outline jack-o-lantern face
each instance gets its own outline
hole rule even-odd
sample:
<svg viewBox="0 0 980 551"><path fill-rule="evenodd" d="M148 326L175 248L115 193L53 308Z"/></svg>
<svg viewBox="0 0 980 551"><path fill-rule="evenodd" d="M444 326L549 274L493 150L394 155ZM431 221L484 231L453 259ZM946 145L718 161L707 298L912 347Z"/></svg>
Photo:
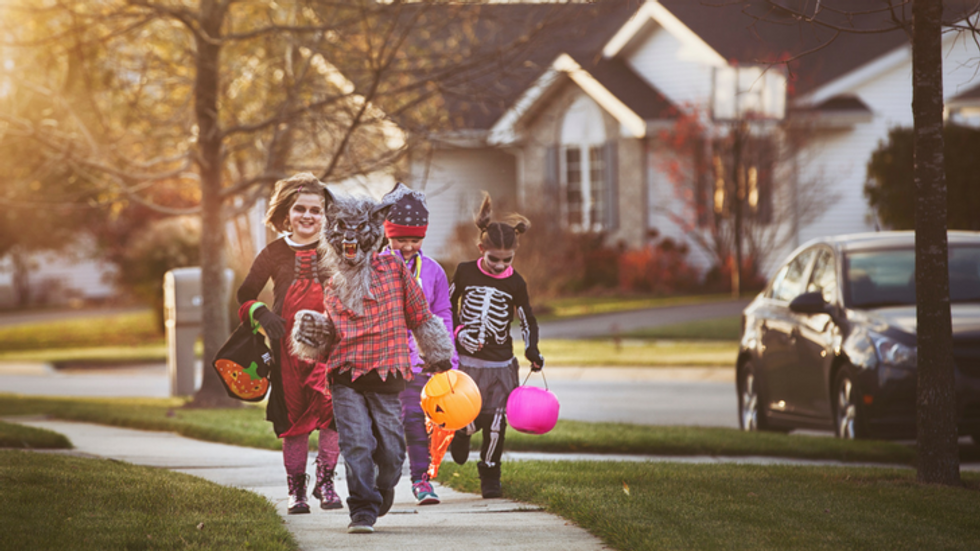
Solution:
<svg viewBox="0 0 980 551"><path fill-rule="evenodd" d="M260 377L257 372L258 366L257 362L252 362L248 368L244 368L233 361L226 359L219 359L214 363L217 370L229 389L242 399L254 399L263 397L268 389L269 382L267 378Z"/></svg>
<svg viewBox="0 0 980 551"><path fill-rule="evenodd" d="M457 370L452 370L433 375L423 389L421 395L421 406L426 415L437 425L446 429L455 431L463 428L472 422L479 414L482 404L482 399L479 389L473 379L465 373Z"/></svg>

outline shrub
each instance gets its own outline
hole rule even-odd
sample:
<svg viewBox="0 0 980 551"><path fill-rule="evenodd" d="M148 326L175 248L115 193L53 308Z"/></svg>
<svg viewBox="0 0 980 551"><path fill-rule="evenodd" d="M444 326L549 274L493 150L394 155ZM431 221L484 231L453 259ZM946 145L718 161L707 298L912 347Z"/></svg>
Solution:
<svg viewBox="0 0 980 551"><path fill-rule="evenodd" d="M709 292L726 292L731 290L732 269L734 265L734 257L729 257L724 265L716 265L706 272L703 284L704 289ZM757 291L765 287L766 279L758 270L758 264L753 257L743 258L741 276L741 286L743 291Z"/></svg>
<svg viewBox="0 0 980 551"><path fill-rule="evenodd" d="M119 269L117 276L118 283L132 292L134 296L151 303L159 321L159 330L163 331L163 278L166 272L174 268L199 265L199 256L201 232L200 218L187 216L163 219L153 222L130 238L122 257L118 263Z"/></svg>
<svg viewBox="0 0 980 551"><path fill-rule="evenodd" d="M625 251L619 256L619 286L622 291L650 293L664 295L690 291L696 288L698 283L698 272L686 262L687 245L677 245L671 238L664 238L656 244L641 249Z"/></svg>

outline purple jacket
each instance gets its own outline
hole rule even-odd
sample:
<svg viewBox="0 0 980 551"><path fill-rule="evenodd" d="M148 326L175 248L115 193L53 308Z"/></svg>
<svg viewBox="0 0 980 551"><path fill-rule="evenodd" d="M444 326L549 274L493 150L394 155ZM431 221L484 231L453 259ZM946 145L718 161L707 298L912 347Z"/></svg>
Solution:
<svg viewBox="0 0 980 551"><path fill-rule="evenodd" d="M421 271L420 276L423 292L428 303L430 312L442 318L451 339L453 334L453 323L451 306L449 298L449 288L447 276L441 266L434 260L426 256L420 250L418 255L421 260ZM414 373L420 373L424 365L419 355L418 346L410 334L409 343L409 350ZM380 254L392 254L404 261L400 251L387 248ZM454 369L458 367L458 356L454 350L452 361L452 365Z"/></svg>

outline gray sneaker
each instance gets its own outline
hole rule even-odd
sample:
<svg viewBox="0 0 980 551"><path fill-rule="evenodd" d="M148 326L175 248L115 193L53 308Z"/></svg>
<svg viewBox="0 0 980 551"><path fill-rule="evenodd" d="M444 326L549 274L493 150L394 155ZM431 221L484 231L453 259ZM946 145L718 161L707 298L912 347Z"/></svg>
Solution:
<svg viewBox="0 0 980 551"><path fill-rule="evenodd" d="M374 522L369 516L361 515L357 515L352 518L351 522L348 526L348 533L374 533Z"/></svg>
<svg viewBox="0 0 980 551"><path fill-rule="evenodd" d="M367 524L362 524L355 522L351 522L348 526L348 533L355 534L373 533L374 529L373 525Z"/></svg>

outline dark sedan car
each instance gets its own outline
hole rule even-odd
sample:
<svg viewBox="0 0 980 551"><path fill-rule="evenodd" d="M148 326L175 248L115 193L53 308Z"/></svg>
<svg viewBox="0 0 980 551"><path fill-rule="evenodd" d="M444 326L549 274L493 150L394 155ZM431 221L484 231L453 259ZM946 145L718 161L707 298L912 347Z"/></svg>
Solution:
<svg viewBox="0 0 980 551"><path fill-rule="evenodd" d="M916 322L913 232L885 232L831 237L814 240L798 248L744 312L737 372L740 426L745 430L833 429L840 438L911 438L915 435L916 379ZM980 232L949 232L949 265L958 426L961 435L969 435L980 445Z"/></svg>

